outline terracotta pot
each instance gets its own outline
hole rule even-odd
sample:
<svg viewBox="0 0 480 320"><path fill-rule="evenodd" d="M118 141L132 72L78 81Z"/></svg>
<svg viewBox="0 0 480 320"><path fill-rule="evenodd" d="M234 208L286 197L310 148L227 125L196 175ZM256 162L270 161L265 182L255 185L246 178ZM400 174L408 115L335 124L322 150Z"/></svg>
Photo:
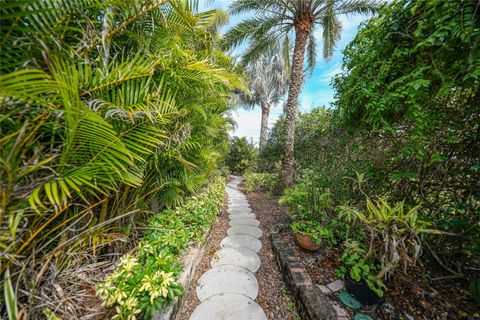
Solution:
<svg viewBox="0 0 480 320"><path fill-rule="evenodd" d="M297 233L296 235L297 241L300 247L306 250L311 251L316 251L320 249L320 245L316 244L314 240L309 236L301 233Z"/></svg>

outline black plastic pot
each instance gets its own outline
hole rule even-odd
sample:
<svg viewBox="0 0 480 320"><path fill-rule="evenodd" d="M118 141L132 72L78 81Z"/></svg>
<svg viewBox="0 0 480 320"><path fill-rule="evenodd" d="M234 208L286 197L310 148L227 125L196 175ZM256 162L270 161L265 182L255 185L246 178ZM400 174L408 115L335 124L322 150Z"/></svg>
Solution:
<svg viewBox="0 0 480 320"><path fill-rule="evenodd" d="M362 305L383 304L384 300L380 297L372 290L368 286L364 281L359 282L355 281L348 276L345 276L344 280L345 284L345 287L349 293L355 297Z"/></svg>

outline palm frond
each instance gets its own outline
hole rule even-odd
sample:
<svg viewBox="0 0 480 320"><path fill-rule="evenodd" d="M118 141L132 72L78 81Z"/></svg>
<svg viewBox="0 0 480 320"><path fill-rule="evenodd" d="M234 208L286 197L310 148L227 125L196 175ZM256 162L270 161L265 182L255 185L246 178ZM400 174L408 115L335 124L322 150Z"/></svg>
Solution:
<svg viewBox="0 0 480 320"><path fill-rule="evenodd" d="M307 57L307 71L310 75L313 73L317 58L316 40L313 32L312 31L309 35L306 51Z"/></svg>
<svg viewBox="0 0 480 320"><path fill-rule="evenodd" d="M335 13L333 5L335 3L331 1L331 5L327 6L327 8L321 21L321 23L323 30L323 57L326 59L330 59L333 55L336 43L340 39L341 35L342 26L340 21Z"/></svg>

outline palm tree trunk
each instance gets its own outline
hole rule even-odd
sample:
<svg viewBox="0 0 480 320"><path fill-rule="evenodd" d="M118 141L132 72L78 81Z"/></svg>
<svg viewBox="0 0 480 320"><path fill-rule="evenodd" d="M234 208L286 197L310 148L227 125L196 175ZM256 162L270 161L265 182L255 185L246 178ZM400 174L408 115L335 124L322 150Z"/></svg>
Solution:
<svg viewBox="0 0 480 320"><path fill-rule="evenodd" d="M269 116L270 106L268 103L262 101L261 106L262 111L261 126L260 133L259 150L261 151L264 147L266 143L267 139L268 127Z"/></svg>
<svg viewBox="0 0 480 320"><path fill-rule="evenodd" d="M281 179L280 181L282 189L291 186L293 182L294 156L294 143L296 116L298 107L298 99L303 83L303 74L305 50L308 37L311 30L311 23L301 23L296 28L295 44L293 58L292 69L287 102L285 106L284 111L286 118L285 143L284 157L282 163Z"/></svg>

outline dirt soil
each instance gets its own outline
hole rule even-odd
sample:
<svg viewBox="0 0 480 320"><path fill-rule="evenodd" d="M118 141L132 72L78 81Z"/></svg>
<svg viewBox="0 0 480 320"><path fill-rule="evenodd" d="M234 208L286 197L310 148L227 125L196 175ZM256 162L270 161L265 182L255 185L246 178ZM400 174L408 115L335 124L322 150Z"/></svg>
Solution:
<svg viewBox="0 0 480 320"><path fill-rule="evenodd" d="M251 194L247 196L252 209L260 222L260 227L263 231L263 235L260 239L262 243L262 248L258 254L261 260L261 266L255 275L259 283L259 293L256 300L270 320L296 320L300 319L297 315L292 297L288 292L281 276L281 273L274 258L269 237L271 228L278 221L289 219L282 209L274 205L277 202L269 199L263 194ZM228 221L228 217L225 207L219 218L214 224L212 228L210 240L206 247L205 253L188 288L186 288L186 295L178 318L182 320L187 320L198 304L200 303L196 295L196 288L198 280L210 267L210 261L216 251L220 249L220 243L223 238L227 236L227 231L229 227Z"/></svg>

